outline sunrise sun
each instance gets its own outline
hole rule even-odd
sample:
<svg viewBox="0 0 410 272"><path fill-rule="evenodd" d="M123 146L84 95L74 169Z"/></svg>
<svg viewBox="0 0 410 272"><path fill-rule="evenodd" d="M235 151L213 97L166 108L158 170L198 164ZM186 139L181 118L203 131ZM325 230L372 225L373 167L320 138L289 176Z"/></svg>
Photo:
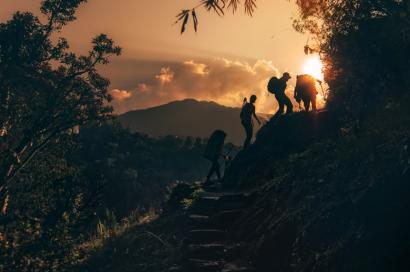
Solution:
<svg viewBox="0 0 410 272"><path fill-rule="evenodd" d="M316 79L323 80L323 73L322 71L323 65L319 57L320 56L315 56L310 58L304 63L303 68L303 73L308 74L316 78Z"/></svg>

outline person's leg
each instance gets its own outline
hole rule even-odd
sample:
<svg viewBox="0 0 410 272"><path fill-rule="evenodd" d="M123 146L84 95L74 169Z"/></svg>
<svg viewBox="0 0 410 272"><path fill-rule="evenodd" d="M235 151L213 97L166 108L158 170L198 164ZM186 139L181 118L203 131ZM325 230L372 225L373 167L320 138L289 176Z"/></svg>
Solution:
<svg viewBox="0 0 410 272"><path fill-rule="evenodd" d="M210 169L208 173L206 181L209 182L212 176L215 171L215 161L213 161ZM217 161L216 162L217 164Z"/></svg>
<svg viewBox="0 0 410 272"><path fill-rule="evenodd" d="M312 96L311 102L312 104L312 108L313 112L316 112L317 110L316 99L316 95Z"/></svg>
<svg viewBox="0 0 410 272"><path fill-rule="evenodd" d="M280 95L275 95L277 101L279 106L278 110L276 114L276 115L280 115L284 113L284 108L285 104L283 100L283 97Z"/></svg>
<svg viewBox="0 0 410 272"><path fill-rule="evenodd" d="M215 164L215 171L217 175L218 180L221 180L220 165L218 161L216 161Z"/></svg>
<svg viewBox="0 0 410 272"><path fill-rule="evenodd" d="M252 139L253 133L253 128L251 123L244 123L243 125L245 129L246 134L246 138L244 144L243 143L243 148L246 149L250 144Z"/></svg>
<svg viewBox="0 0 410 272"><path fill-rule="evenodd" d="M293 111L293 105L289 98L284 94L283 97L283 102L287 107L286 114L292 113Z"/></svg>
<svg viewBox="0 0 410 272"><path fill-rule="evenodd" d="M310 103L309 99L305 99L304 101L303 99L305 111L307 111L308 112L310 108Z"/></svg>

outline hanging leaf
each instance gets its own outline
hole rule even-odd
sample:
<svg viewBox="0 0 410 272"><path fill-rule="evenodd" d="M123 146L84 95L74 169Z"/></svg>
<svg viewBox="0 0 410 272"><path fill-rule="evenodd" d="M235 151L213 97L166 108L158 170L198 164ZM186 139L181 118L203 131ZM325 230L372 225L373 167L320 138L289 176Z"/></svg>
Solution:
<svg viewBox="0 0 410 272"><path fill-rule="evenodd" d="M182 21L181 30L181 34L183 34L184 33L186 29L186 25L187 25L190 13L190 10L183 10L176 16L177 18L177 19L174 24L176 24Z"/></svg>
<svg viewBox="0 0 410 272"><path fill-rule="evenodd" d="M189 13L187 13L184 18L181 29L181 34L183 34L185 32L186 26L188 22L189 17Z"/></svg>
<svg viewBox="0 0 410 272"><path fill-rule="evenodd" d="M257 7L256 4L255 0L245 0L245 5L244 3L245 9L245 13L249 15L250 16L252 16L254 12L254 11L256 8Z"/></svg>
<svg viewBox="0 0 410 272"><path fill-rule="evenodd" d="M194 25L194 29L196 33L197 32L198 26L198 20L195 9L192 9L192 17Z"/></svg>
<svg viewBox="0 0 410 272"><path fill-rule="evenodd" d="M213 10L220 16L224 15L225 1L223 0L202 0L202 4L208 11Z"/></svg>
<svg viewBox="0 0 410 272"><path fill-rule="evenodd" d="M239 3L240 5L240 0L230 0L229 5L228 3L228 8L231 8L233 13L235 13L238 8Z"/></svg>
<svg viewBox="0 0 410 272"><path fill-rule="evenodd" d="M191 11L189 10L183 10L176 16L177 20L175 23L177 23L183 19L185 18L183 17L187 16L185 15Z"/></svg>
<svg viewBox="0 0 410 272"><path fill-rule="evenodd" d="M304 46L304 51L305 55L308 55L309 53L309 46L307 45Z"/></svg>

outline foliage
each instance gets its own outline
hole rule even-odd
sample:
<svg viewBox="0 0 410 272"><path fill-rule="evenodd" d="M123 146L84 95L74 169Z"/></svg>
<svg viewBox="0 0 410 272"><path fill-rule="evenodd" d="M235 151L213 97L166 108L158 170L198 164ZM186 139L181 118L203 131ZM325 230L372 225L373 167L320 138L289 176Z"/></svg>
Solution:
<svg viewBox="0 0 410 272"><path fill-rule="evenodd" d="M67 159L72 151L77 146L69 134L57 140L53 140L49 146L41 151L21 173L16 178L16 182L9 186L10 194L14 196L9 202L9 212L3 216L0 228L0 233L4 234L0 242L0 258L2 265L2 271L61 271L61 267L68 263L75 262L74 249L75 245L82 242L86 239L84 229L92 212L86 207L88 199L92 198L89 182L81 175L81 167L72 163Z"/></svg>
<svg viewBox="0 0 410 272"><path fill-rule="evenodd" d="M178 234L183 226L178 218L164 215L159 218L149 218L134 225L129 226L119 233L99 245L88 245L82 249L86 257L80 264L72 266L69 271L138 271L142 272L163 271L168 271L179 257L179 253L176 249L182 241L180 233Z"/></svg>
<svg viewBox="0 0 410 272"><path fill-rule="evenodd" d="M176 16L177 20L174 24L181 23L181 35L185 32L190 16L192 17L194 29L196 33L198 29L198 19L196 10L199 8L203 8L208 11L212 11L216 13L220 16L223 16L227 10L231 10L234 14L237 10L241 0L201 0L199 4L193 8L189 9L184 9ZM250 16L254 13L256 6L256 0L244 0L244 9L246 14Z"/></svg>
<svg viewBox="0 0 410 272"><path fill-rule="evenodd" d="M170 136L159 139L151 139L146 136L131 133L117 124L106 124L98 126L89 126L81 128L78 134L65 134L54 140L46 147L23 169L9 188L10 194L14 196L9 202L9 212L2 219L0 249L0 258L4 271L11 271L18 268L22 271L62 271L67 267L82 261L84 257L80 244L93 244L97 246L105 241L120 235L128 229L142 223L148 215L151 218L161 210L167 186L176 180L184 180L193 181L201 179L206 173L208 162L202 158L204 146L198 138L194 144L192 138L182 139Z"/></svg>
<svg viewBox="0 0 410 272"><path fill-rule="evenodd" d="M294 25L297 30L310 33L314 38L315 42L313 46L320 55L325 64L325 79L331 88L330 99L328 107L348 114L352 119L361 119L364 113L370 107L383 105L390 97L404 92L409 83L409 48L410 44L409 33L409 2L392 0L384 1L362 0L353 1L296 1L300 8L300 16Z"/></svg>
<svg viewBox="0 0 410 272"><path fill-rule="evenodd" d="M192 138L183 139L172 136L168 136L158 139L153 139L141 134L131 133L116 123L99 126L91 126L82 128L78 138L82 146L75 155L77 161L84 161L86 178L93 181L93 187L100 195L99 201L104 204L95 208L97 213L104 214L106 206L113 211L120 219L134 210L138 210L143 213L151 208L160 209L165 195L167 186L171 183L180 180L192 182L201 180L206 174L209 164L202 156L204 148L203 143L199 140L194 144Z"/></svg>
<svg viewBox="0 0 410 272"><path fill-rule="evenodd" d="M109 55L119 55L121 51L107 36L102 34L94 38L92 42L92 48L86 56L79 56L69 51L69 44L65 38L55 38L62 27L75 19L75 11L84 0L55 1L45 0L41 2L41 12L48 19L44 23L36 16L28 12L18 12L14 14L11 20L0 24L0 105L0 150L2 154L0 161L0 191L4 200L10 184L16 176L47 144L73 128L91 121L99 121L108 118L111 110L107 103L110 99L107 89L109 81L98 74L96 68L97 64L107 64Z"/></svg>
<svg viewBox="0 0 410 272"><path fill-rule="evenodd" d="M252 148L259 153L254 160L250 151L240 159L247 160L248 167L244 168L238 160L234 161L235 175L242 177L242 182L254 188L259 187L259 196L257 201L238 222L235 228L239 239L246 241L248 250L244 255L252 257L258 271L270 271L274 269L285 271L408 271L407 256L409 252L407 244L410 221L405 215L410 205L409 199L410 153L408 148L410 141L409 94L396 98L388 108L377 109L367 112L363 119L361 132L350 131L337 137L316 139L304 149L300 147L301 142L296 139L306 137L303 133L291 141L299 146L295 149L288 145L282 154L276 143L276 150L269 146L275 134L292 135L293 126L272 128L266 136L258 140Z"/></svg>
<svg viewBox="0 0 410 272"><path fill-rule="evenodd" d="M177 182L168 188L169 193L168 194L165 207L164 207L166 211L170 211L185 210L192 206L192 205L195 200L203 190L200 183L195 183Z"/></svg>

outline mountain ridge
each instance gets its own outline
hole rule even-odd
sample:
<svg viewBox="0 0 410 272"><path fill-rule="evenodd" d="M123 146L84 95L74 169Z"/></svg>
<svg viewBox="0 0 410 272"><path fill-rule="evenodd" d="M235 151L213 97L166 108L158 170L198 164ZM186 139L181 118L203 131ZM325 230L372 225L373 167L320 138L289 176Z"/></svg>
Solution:
<svg viewBox="0 0 410 272"><path fill-rule="evenodd" d="M215 129L223 129L227 134L227 142L231 142L237 145L241 145L245 137L245 134L239 118L241 108L237 108L224 106L212 101L200 101L193 99L185 99L176 101L150 108L130 111L118 116L120 123L125 127L134 132L144 133L152 137L161 137L169 135L173 135L181 137L191 137L208 138ZM259 114L262 119L266 119L266 114ZM256 131L259 126L255 126Z"/></svg>

